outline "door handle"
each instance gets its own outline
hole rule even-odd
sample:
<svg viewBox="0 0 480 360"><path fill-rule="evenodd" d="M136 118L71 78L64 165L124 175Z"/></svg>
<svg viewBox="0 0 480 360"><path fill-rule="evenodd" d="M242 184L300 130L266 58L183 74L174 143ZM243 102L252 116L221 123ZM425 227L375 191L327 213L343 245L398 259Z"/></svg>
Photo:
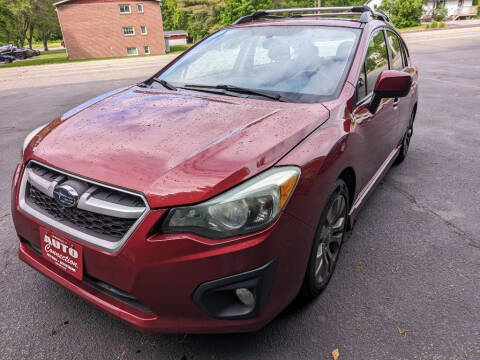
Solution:
<svg viewBox="0 0 480 360"><path fill-rule="evenodd" d="M400 101L400 99L398 98L394 98L393 102L393 106L395 109L398 105Z"/></svg>

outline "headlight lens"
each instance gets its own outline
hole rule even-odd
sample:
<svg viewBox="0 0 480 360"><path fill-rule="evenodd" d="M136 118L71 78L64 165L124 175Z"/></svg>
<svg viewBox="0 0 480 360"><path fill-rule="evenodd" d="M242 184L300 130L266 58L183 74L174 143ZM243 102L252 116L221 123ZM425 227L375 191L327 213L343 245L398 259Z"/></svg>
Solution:
<svg viewBox="0 0 480 360"><path fill-rule="evenodd" d="M163 232L170 233L186 232L217 239L244 234L260 230L268 226L276 219L287 203L300 177L300 168L290 166L273 168L214 198L198 205L175 208L171 209L162 227Z"/></svg>
<svg viewBox="0 0 480 360"><path fill-rule="evenodd" d="M36 135L48 125L48 123L47 123L35 129L28 134L25 139L23 143L22 151L21 153L22 157L23 157L25 150L34 137Z"/></svg>

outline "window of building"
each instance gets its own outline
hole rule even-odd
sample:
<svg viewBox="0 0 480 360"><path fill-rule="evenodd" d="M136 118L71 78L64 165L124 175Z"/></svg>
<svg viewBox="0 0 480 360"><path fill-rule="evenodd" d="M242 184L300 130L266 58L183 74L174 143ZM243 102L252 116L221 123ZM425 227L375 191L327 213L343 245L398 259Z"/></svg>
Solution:
<svg viewBox="0 0 480 360"><path fill-rule="evenodd" d="M147 30L146 26L141 26L141 34L143 35L147 35Z"/></svg>
<svg viewBox="0 0 480 360"><path fill-rule="evenodd" d="M148 55L149 53L150 55L150 50L149 46L144 46L144 53Z"/></svg>
<svg viewBox="0 0 480 360"><path fill-rule="evenodd" d="M126 48L127 52L128 57L129 56L133 56L138 55L138 49L135 47L128 47Z"/></svg>
<svg viewBox="0 0 480 360"><path fill-rule="evenodd" d="M126 36L134 36L135 34L135 32L134 27L123 27L123 35Z"/></svg>
<svg viewBox="0 0 480 360"><path fill-rule="evenodd" d="M131 9L129 4L120 4L119 6L119 10L121 14L129 14L131 13Z"/></svg>
<svg viewBox="0 0 480 360"><path fill-rule="evenodd" d="M143 13L144 11L143 4L137 4L137 9L138 13Z"/></svg>
<svg viewBox="0 0 480 360"><path fill-rule="evenodd" d="M389 66L387 47L386 45L384 33L383 31L378 31L372 38L369 45L365 62L366 69L367 83L367 94L373 91L376 81L380 73L385 70L388 70Z"/></svg>
<svg viewBox="0 0 480 360"><path fill-rule="evenodd" d="M390 31L387 31L387 41L389 46L390 60L390 69L395 70L402 71L405 66L403 62L402 50L401 46L400 41L397 35Z"/></svg>

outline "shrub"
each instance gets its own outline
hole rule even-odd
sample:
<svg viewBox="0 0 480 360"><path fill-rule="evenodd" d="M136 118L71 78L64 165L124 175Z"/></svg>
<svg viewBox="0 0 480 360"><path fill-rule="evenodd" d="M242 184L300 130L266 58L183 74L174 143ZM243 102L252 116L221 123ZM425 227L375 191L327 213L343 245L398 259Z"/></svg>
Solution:
<svg viewBox="0 0 480 360"><path fill-rule="evenodd" d="M443 22L440 22L439 26L440 28L444 28L446 26L445 22L441 21Z"/></svg>
<svg viewBox="0 0 480 360"><path fill-rule="evenodd" d="M438 26L438 25L437 21L434 20L431 24L431 28L437 28Z"/></svg>
<svg viewBox="0 0 480 360"><path fill-rule="evenodd" d="M422 0L384 0L382 4L378 9L385 12L392 20L396 27L400 28L411 27L415 26L420 25L420 18L423 12L422 7Z"/></svg>
<svg viewBox="0 0 480 360"><path fill-rule="evenodd" d="M187 44L188 45L171 45L170 48L170 52L178 52L182 51L182 52L188 49L191 45Z"/></svg>
<svg viewBox="0 0 480 360"><path fill-rule="evenodd" d="M448 15L448 11L444 6L440 6L433 10L433 17L435 21L443 21L446 17Z"/></svg>

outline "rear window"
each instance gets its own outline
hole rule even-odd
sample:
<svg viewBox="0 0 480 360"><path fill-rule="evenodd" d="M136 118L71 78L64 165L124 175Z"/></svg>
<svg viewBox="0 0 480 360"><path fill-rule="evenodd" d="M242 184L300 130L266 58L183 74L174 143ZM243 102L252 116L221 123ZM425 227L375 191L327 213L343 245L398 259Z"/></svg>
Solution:
<svg viewBox="0 0 480 360"><path fill-rule="evenodd" d="M189 84L214 86L219 85L232 85L245 88L274 92L299 102L321 102L337 97L342 87L356 48L360 29L317 26L261 26L257 27L233 28L222 30L203 41L173 64L170 68L160 74L159 78L178 86Z"/></svg>

